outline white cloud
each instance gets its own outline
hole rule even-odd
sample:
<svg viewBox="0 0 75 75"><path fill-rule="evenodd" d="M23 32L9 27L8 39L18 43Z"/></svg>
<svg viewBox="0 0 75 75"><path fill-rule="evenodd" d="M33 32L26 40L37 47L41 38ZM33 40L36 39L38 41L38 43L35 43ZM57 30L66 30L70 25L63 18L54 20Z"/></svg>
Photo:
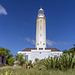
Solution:
<svg viewBox="0 0 75 75"><path fill-rule="evenodd" d="M52 46L56 45L56 42L55 42L51 40L47 39L46 42L47 46ZM25 38L25 40L33 45L35 45L35 40L29 38Z"/></svg>
<svg viewBox="0 0 75 75"><path fill-rule="evenodd" d="M46 41L47 46L52 46L56 45L56 42L48 39Z"/></svg>
<svg viewBox="0 0 75 75"><path fill-rule="evenodd" d="M70 42L57 42L47 39L46 42L47 46L51 47L52 46L57 46L66 45L70 45L74 43Z"/></svg>
<svg viewBox="0 0 75 75"><path fill-rule="evenodd" d="M74 43L70 42L58 42L55 44L59 46L60 45L69 45Z"/></svg>
<svg viewBox="0 0 75 75"><path fill-rule="evenodd" d="M52 47L53 46L57 46L66 45L73 44L70 42L57 42L47 39L46 42L47 46ZM34 39L26 38L25 39L25 40L33 45L35 45L35 40Z"/></svg>
<svg viewBox="0 0 75 75"><path fill-rule="evenodd" d="M6 15L7 15L6 9L2 6L0 4L0 15L3 15L1 14Z"/></svg>
<svg viewBox="0 0 75 75"><path fill-rule="evenodd" d="M33 45L35 45L35 40L29 38L25 38L25 40Z"/></svg>

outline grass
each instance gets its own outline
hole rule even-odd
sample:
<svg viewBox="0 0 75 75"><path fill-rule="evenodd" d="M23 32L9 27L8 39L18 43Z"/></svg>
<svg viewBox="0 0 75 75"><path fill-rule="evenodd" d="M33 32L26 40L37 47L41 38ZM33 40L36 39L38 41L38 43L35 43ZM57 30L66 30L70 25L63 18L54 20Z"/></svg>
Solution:
<svg viewBox="0 0 75 75"><path fill-rule="evenodd" d="M9 75L12 71L12 75L75 75L75 69L70 69L66 71L64 71L56 70L58 71L54 70L41 70L33 69L27 70L19 66L18 67L14 67L6 66L8 67L4 67L0 68L0 74L1 75L1 73L4 74L5 74L6 71L8 71Z"/></svg>

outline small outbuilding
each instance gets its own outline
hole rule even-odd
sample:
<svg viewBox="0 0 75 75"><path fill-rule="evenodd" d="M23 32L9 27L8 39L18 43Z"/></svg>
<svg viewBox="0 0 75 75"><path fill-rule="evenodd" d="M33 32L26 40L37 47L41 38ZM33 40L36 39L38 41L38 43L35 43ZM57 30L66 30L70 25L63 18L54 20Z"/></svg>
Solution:
<svg viewBox="0 0 75 75"><path fill-rule="evenodd" d="M0 54L0 67L4 66L5 63L6 65L6 55L2 56Z"/></svg>

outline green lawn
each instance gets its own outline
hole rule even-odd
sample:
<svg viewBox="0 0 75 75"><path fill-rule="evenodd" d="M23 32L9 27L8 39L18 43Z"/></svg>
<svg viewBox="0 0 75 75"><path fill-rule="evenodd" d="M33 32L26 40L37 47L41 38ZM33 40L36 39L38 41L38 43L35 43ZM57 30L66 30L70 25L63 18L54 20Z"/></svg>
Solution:
<svg viewBox="0 0 75 75"><path fill-rule="evenodd" d="M4 67L0 68L0 75L3 74L1 75L5 75L5 72L8 71L8 73L12 73L11 75L75 75L75 69L70 69L66 71L62 71L56 70L58 71L54 70L35 70L37 69L25 70L24 68L20 67L12 67L8 66L10 67ZM8 75L9 75L10 74L8 74Z"/></svg>

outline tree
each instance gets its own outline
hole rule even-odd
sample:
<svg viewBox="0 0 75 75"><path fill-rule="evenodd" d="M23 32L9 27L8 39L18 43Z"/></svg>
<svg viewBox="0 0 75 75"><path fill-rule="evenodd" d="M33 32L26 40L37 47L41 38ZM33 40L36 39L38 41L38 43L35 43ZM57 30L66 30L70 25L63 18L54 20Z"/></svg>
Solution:
<svg viewBox="0 0 75 75"><path fill-rule="evenodd" d="M9 53L12 52L10 50L6 48L7 49L0 47L0 55L2 56L6 55L6 64L8 64L8 59L13 57L13 55Z"/></svg>
<svg viewBox="0 0 75 75"><path fill-rule="evenodd" d="M28 63L28 66L33 67L33 66L31 59Z"/></svg>
<svg viewBox="0 0 75 75"><path fill-rule="evenodd" d="M4 48L0 47L0 54L2 57L5 53L6 55L6 50Z"/></svg>
<svg viewBox="0 0 75 75"><path fill-rule="evenodd" d="M73 44L74 47L68 50L72 53L75 53L75 44Z"/></svg>
<svg viewBox="0 0 75 75"><path fill-rule="evenodd" d="M74 53L75 51L75 44L73 44L74 48Z"/></svg>
<svg viewBox="0 0 75 75"><path fill-rule="evenodd" d="M15 59L13 58L9 58L8 60L8 64L9 66L13 66Z"/></svg>
<svg viewBox="0 0 75 75"><path fill-rule="evenodd" d="M15 54L15 59L19 61L20 62L19 65L22 65L27 62L25 61L22 54L17 54L16 56Z"/></svg>
<svg viewBox="0 0 75 75"><path fill-rule="evenodd" d="M69 50L70 53L75 53L75 47L74 47L70 49Z"/></svg>
<svg viewBox="0 0 75 75"><path fill-rule="evenodd" d="M10 50L6 48L5 50L6 54L6 63L9 64L9 62L8 62L10 58L14 57L12 56L14 55L10 54L11 51Z"/></svg>
<svg viewBox="0 0 75 75"><path fill-rule="evenodd" d="M36 64L39 60L38 58L35 58L35 59Z"/></svg>
<svg viewBox="0 0 75 75"><path fill-rule="evenodd" d="M72 45L75 46L75 44Z"/></svg>
<svg viewBox="0 0 75 75"><path fill-rule="evenodd" d="M63 50L63 53L68 53L68 50L64 49L66 50Z"/></svg>

